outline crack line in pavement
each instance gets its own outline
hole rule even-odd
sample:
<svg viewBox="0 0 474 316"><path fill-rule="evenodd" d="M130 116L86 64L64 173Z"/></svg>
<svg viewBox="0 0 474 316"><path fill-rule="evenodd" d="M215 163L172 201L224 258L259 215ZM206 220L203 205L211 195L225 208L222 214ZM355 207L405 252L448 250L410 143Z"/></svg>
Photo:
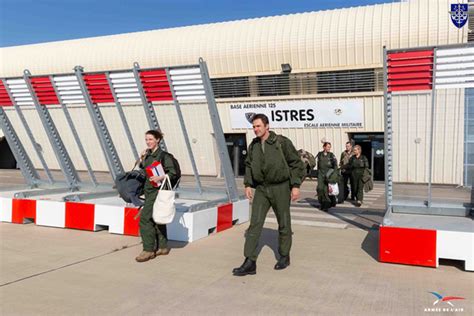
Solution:
<svg viewBox="0 0 474 316"><path fill-rule="evenodd" d="M29 279L35 277L50 273L58 270L62 269L82 263L96 259L104 256L124 250L133 247L137 246L141 244L141 242L139 243L133 244L128 246L124 246L120 249L115 249L109 252L103 254L88 258L75 262L68 264L55 268L45 271L41 272L25 277L9 282L2 284L0 284L0 287L3 287L9 285Z"/></svg>

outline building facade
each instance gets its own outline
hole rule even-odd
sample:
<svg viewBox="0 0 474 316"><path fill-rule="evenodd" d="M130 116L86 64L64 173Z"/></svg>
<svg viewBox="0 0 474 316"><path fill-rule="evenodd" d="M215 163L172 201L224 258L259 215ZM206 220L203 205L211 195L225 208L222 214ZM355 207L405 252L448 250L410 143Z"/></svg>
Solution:
<svg viewBox="0 0 474 316"><path fill-rule="evenodd" d="M275 131L290 138L297 147L316 153L321 149L323 139L331 142L338 157L349 139L360 144L371 162L376 180L383 180L384 97L383 72L383 49L407 48L465 43L471 39L468 27L456 28L450 20L450 4L459 1L439 0L411 0L401 2L184 27L14 47L1 48L0 78L21 76L24 69L29 69L33 75L71 73L75 65L82 65L86 71L129 69L136 60L142 68L194 64L202 57L208 64L222 123L236 174L242 174L246 146L254 136L249 123L245 121L243 113L264 111L275 116L272 124ZM396 99L406 110L394 116L394 141L397 145L394 154L395 169L394 180L398 182L425 183L428 178L425 158L429 155L424 134L430 99L419 94ZM436 154L453 163L434 165L433 183L464 185L469 162L464 92L460 89L457 93L438 92L437 98L450 105L449 111L437 111L437 121L443 122L445 128L436 128ZM204 175L218 175L220 168L206 106L202 104L184 104L182 109L192 143L199 172ZM183 174L193 173L172 104L156 103L155 107L169 150L181 161ZM97 152L98 142L84 106L74 105L69 108L94 169L107 171L106 161ZM102 111L124 166L133 165L133 157L120 124L114 105L103 106ZM123 104L135 142L144 146L143 135L147 128L146 119L141 104ZM59 168L34 108L24 107L24 113L51 167ZM85 169L60 108L51 107L50 111L78 169ZM305 111L309 108L318 110L317 125L304 123L312 116ZM28 150L29 143L25 132L19 126L18 132ZM8 113L15 126L21 125L13 110ZM318 114L332 106L337 116ZM39 160L32 155L33 162L39 167Z"/></svg>

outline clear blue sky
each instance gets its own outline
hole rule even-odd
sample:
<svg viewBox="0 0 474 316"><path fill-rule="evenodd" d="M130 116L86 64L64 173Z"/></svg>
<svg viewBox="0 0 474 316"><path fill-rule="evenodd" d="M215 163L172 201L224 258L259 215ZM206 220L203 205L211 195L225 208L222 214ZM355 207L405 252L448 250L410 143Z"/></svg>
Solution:
<svg viewBox="0 0 474 316"><path fill-rule="evenodd" d="M295 13L373 4L387 2L396 2L392 0L240 0L171 0L165 1L159 0L22 0L0 0L0 47L98 36L182 26L249 18Z"/></svg>

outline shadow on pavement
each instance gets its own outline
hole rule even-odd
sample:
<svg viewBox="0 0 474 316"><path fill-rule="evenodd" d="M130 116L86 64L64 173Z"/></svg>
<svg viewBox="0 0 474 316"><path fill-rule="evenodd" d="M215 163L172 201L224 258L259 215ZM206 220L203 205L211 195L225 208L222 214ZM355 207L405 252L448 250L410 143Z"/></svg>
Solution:
<svg viewBox="0 0 474 316"><path fill-rule="evenodd" d="M257 248L257 254L261 254L260 253L263 248L263 247L267 246L272 249L274 253L275 259L279 260L278 243L278 231L264 227L262 231L258 247Z"/></svg>
<svg viewBox="0 0 474 316"><path fill-rule="evenodd" d="M445 266L449 266L454 267L458 270L464 272L466 271L464 265L464 261L447 259L439 259L439 265Z"/></svg>
<svg viewBox="0 0 474 316"><path fill-rule="evenodd" d="M368 230L368 233L363 241L361 245L361 249L363 250L371 257L376 261L379 261L379 231L377 228L373 228Z"/></svg>

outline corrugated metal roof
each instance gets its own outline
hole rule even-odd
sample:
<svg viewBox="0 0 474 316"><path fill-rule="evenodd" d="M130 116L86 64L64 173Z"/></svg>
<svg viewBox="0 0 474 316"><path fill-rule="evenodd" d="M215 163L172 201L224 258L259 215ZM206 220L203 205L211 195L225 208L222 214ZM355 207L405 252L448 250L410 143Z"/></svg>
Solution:
<svg viewBox="0 0 474 316"><path fill-rule="evenodd" d="M449 15L449 0L411 0L413 1L270 17L133 33L4 48L0 48L0 76L18 76L26 67L35 75L42 74L71 72L74 66L81 65L88 71L122 69L131 68L133 62L138 61L142 67L155 67L168 65L195 64L199 56L207 60L212 77L279 72L281 63L290 63L294 72L328 69L355 68L364 66L380 66L382 62L382 47L395 48L467 42L467 27L459 30L451 23Z"/></svg>

